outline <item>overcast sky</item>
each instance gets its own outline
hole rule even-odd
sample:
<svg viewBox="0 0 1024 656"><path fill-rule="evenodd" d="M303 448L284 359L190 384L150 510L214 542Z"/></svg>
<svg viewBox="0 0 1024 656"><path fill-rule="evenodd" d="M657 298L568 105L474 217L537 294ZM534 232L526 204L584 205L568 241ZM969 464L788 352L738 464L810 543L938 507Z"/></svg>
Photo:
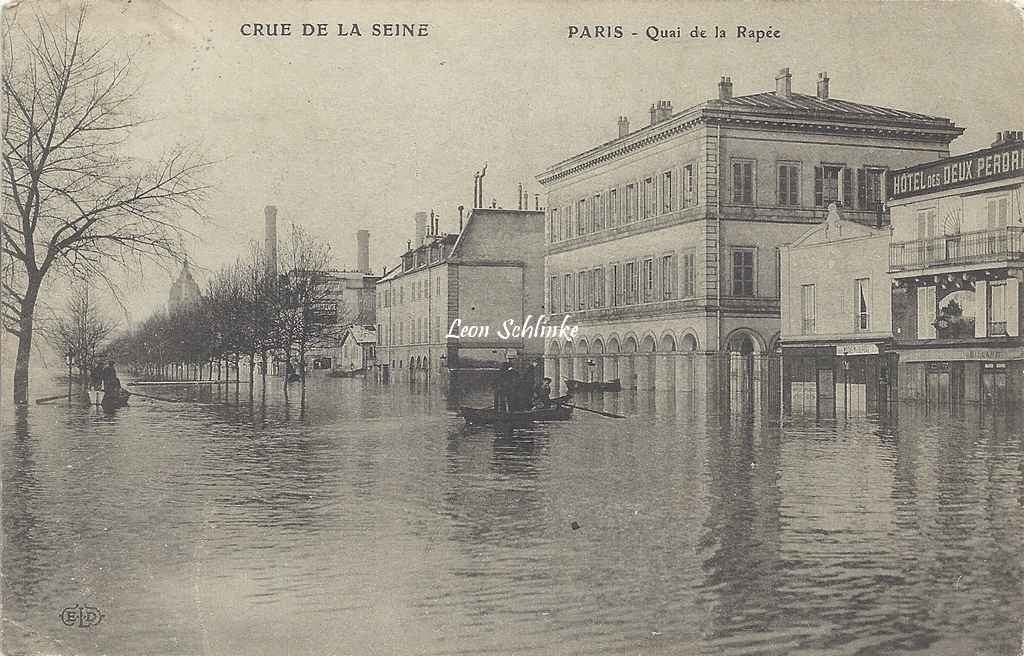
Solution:
<svg viewBox="0 0 1024 656"><path fill-rule="evenodd" d="M534 177L548 165L616 136L616 116L629 115L634 129L645 124L650 103L670 99L677 111L715 96L720 75L732 76L735 96L773 90L776 70L791 67L795 92L812 93L818 71L830 73L832 97L950 117L967 132L951 145L954 154L988 146L998 129L1024 129L1020 108L1024 95L1022 14L1007 3L740 3L618 2L608 3L376 3L202 0L109 0L92 3L87 30L99 36L116 35L114 49L134 52L135 80L141 84L140 109L162 119L134 134L133 151L151 157L176 142L198 143L217 164L207 208L213 223L192 226L200 237L189 245L200 274L242 254L248 240L262 238L263 206L277 204L281 231L293 220L332 244L339 267L355 267L354 233L363 227L371 230L371 265L392 264L411 236L414 211L436 209L444 231L457 229L457 205L472 205L472 174L488 162L485 195L506 207L516 207L516 184L523 180L532 194L542 191ZM174 272L154 269L133 282L128 304L134 321L164 302ZM428 38L372 38L373 22L429 23ZM698 25L712 33L717 24L729 38L648 40L643 34L649 26L688 31ZM622 39L569 39L569 25L622 25ZM291 37L261 38L242 36L242 23L292 23ZM781 38L758 42L736 38L736 25L781 30ZM302 38L302 22L330 23L328 37ZM362 29L361 38L336 36L338 22Z"/></svg>

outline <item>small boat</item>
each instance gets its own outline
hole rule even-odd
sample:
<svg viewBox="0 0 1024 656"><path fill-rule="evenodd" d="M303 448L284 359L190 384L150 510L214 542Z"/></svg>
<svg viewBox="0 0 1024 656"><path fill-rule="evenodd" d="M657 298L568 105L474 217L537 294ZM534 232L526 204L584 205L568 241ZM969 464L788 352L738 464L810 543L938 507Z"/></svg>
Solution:
<svg viewBox="0 0 1024 656"><path fill-rule="evenodd" d="M480 408L460 407L460 414L465 419L467 424L488 425L496 424L500 425L523 426L536 422L555 421L563 421L571 418L573 408L559 404L570 401L571 396L567 395L551 400L552 405L523 411L509 412L498 412L491 408Z"/></svg>
<svg viewBox="0 0 1024 656"><path fill-rule="evenodd" d="M597 391L620 392L622 389L620 379L615 379L605 382L596 381L592 382L588 382L570 379L565 379L568 391Z"/></svg>

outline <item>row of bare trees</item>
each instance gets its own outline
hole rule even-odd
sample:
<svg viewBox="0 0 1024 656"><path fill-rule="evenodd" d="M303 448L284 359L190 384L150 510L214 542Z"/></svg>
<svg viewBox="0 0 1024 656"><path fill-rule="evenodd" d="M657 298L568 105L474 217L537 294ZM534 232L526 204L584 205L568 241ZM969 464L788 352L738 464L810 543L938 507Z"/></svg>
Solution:
<svg viewBox="0 0 1024 656"><path fill-rule="evenodd" d="M18 340L12 387L15 404L26 405L38 305L48 302L47 291L74 280L103 278L119 267L137 268L145 258L177 256L186 228L181 219L188 215L201 215L208 164L187 148L174 148L145 162L127 155L128 137L147 120L134 111L137 86L129 82L130 59L116 55L108 43L96 43L85 37L86 11L66 8L51 14L52 6L24 3L8 7L3 11L2 128L2 163L3 220L0 238L0 304L4 330Z"/></svg>
<svg viewBox="0 0 1024 656"><path fill-rule="evenodd" d="M351 318L342 298L333 287L329 273L330 249L326 243L317 240L295 224L278 252L276 266L269 266L266 255L259 246L253 244L248 255L214 272L204 293L197 301L153 314L135 329L115 340L108 351L118 362L128 364L135 372L150 378L180 378L226 377L233 370L236 380L243 368L247 368L250 386L255 382L255 372L260 371L264 384L272 362L295 363L295 371L304 379L306 354L312 349L339 341L342 329Z"/></svg>

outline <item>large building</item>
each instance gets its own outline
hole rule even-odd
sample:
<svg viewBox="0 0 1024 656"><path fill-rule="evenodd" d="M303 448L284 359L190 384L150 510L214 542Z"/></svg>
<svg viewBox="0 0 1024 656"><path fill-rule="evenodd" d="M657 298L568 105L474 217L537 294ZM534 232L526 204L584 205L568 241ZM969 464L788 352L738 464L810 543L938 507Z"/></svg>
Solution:
<svg viewBox="0 0 1024 656"><path fill-rule="evenodd" d="M168 310L173 311L193 303L200 298L200 289L193 277L186 258L178 278L172 285L169 291L168 300Z"/></svg>
<svg viewBox="0 0 1024 656"><path fill-rule="evenodd" d="M470 375L477 372L491 372L513 358L540 358L543 351L543 339L503 336L502 325L509 320L521 325L529 314L536 318L543 313L544 213L537 211L478 208L472 210L460 234L440 234L435 220L426 228L426 213L417 214L415 243L411 240L399 266L378 281L377 360L381 380L430 380L441 374Z"/></svg>
<svg viewBox="0 0 1024 656"><path fill-rule="evenodd" d="M974 402L1003 406L1018 405L1024 400L1024 339L1021 335L1021 281L1024 277L1024 143L1018 130L1000 133L990 148L897 171L890 176L888 188L893 231L889 265L893 279L892 299L895 345L899 359L899 393L901 400L920 400L939 407Z"/></svg>
<svg viewBox="0 0 1024 656"><path fill-rule="evenodd" d="M617 138L555 164L537 177L547 190L547 309L556 314L571 313L583 331L580 340L550 340L546 352L547 375L555 378L620 379L625 387L664 390L727 389L735 398L754 399L768 391L767 355L776 349L780 327L779 249L824 219L828 205L837 203L849 220L868 225L885 224L882 204L886 171L947 156L949 143L963 132L948 119L831 98L827 74L819 75L815 94L795 93L789 69L781 70L772 91L734 97L731 78L721 78L718 97L675 113L667 100L651 105L650 124L631 132L627 118L619 117Z"/></svg>
<svg viewBox="0 0 1024 656"><path fill-rule="evenodd" d="M886 411L891 397L889 381L895 378L889 351L892 343L889 264L890 230L866 225L843 219L837 207L832 205L826 221L811 228L795 242L782 248L781 267L781 335L783 362L782 399L787 412L825 417L866 415Z"/></svg>

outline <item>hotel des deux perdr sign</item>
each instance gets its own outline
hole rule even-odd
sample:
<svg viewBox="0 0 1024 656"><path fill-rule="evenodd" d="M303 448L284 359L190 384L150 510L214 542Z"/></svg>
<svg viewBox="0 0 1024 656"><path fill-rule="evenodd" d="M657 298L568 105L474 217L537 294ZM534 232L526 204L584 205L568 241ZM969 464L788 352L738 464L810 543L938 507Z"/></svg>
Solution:
<svg viewBox="0 0 1024 656"><path fill-rule="evenodd" d="M968 185L999 180L1021 174L1024 170L1024 141L1012 141L992 148L895 171L888 178L888 199L894 200L951 189Z"/></svg>

